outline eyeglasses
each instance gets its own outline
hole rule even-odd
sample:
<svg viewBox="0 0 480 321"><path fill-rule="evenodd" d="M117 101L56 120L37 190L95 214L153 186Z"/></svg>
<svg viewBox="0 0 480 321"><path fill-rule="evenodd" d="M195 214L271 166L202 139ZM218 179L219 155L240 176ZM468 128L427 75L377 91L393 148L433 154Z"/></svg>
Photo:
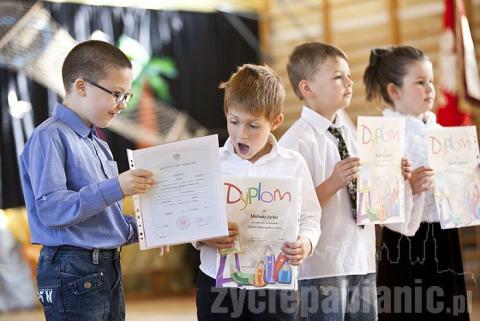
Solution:
<svg viewBox="0 0 480 321"><path fill-rule="evenodd" d="M90 80L86 79L83 79L87 82L104 91L110 94L115 97L115 102L118 103L128 103L129 101L133 96L133 94L131 93L117 93L113 92L94 82Z"/></svg>

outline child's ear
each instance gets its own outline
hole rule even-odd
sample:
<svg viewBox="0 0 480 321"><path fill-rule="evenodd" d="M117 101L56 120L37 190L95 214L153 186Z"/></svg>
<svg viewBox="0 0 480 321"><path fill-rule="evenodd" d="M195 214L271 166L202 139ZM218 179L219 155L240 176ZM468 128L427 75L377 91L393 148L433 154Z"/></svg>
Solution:
<svg viewBox="0 0 480 321"><path fill-rule="evenodd" d="M281 113L278 115L277 115L271 123L271 131L273 131L275 130L282 124L284 119L284 115Z"/></svg>
<svg viewBox="0 0 480 321"><path fill-rule="evenodd" d="M393 100L397 100L400 98L400 94L399 89L395 84L391 83L390 82L387 86L387 92L391 99Z"/></svg>
<svg viewBox="0 0 480 321"><path fill-rule="evenodd" d="M298 88L302 94L303 97L308 98L313 98L312 96L313 92L312 92L309 84L307 80L301 80L298 84Z"/></svg>
<svg viewBox="0 0 480 321"><path fill-rule="evenodd" d="M80 96L85 96L86 94L87 89L86 88L86 81L80 78L77 78L74 83L73 86L73 90Z"/></svg>

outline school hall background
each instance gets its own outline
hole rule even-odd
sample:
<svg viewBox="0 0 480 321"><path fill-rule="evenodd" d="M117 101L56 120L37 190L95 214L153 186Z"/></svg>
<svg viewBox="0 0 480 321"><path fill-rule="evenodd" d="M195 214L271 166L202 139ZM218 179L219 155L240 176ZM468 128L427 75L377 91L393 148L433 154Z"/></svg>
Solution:
<svg viewBox="0 0 480 321"><path fill-rule="evenodd" d="M280 75L287 90L284 124L275 133L278 138L300 116L301 104L291 90L285 68L288 55L295 45L308 41L325 41L340 47L348 53L354 88L352 103L347 113L354 126L357 115L378 115L382 112L376 106L366 102L361 78L367 64L370 48L391 45L411 45L423 49L433 61L437 94L436 109L443 103L439 84L442 74L440 67L445 8L449 0L316 0L282 1L278 0L170 1L166 4L143 0L12 1L2 0L0 4L0 224L0 320L35 321L44 319L36 298L34 270L40 247L29 244L28 228L18 172L18 157L31 130L46 118L61 94L61 78L49 76L44 59L55 59L68 46L92 37L108 40L121 47L135 46L144 54L143 72L136 81L132 112L124 113L111 128L102 131L103 138L108 141L121 172L128 168L125 148L138 148L213 133L219 134L221 145L227 137L223 108L223 96L217 85L244 63L267 63ZM139 252L137 245L122 248L122 259L126 297L127 320L195 320L194 282L198 265L198 252L189 245L174 246L166 257L159 257L156 251ZM480 227L460 228L462 252L467 289L471 295L471 320L480 320ZM466 98L460 82L457 87L458 104L443 116L451 124L469 116L473 125L479 125L480 106ZM468 19L478 62L480 55L480 0L464 0L465 13ZM42 24L40 32L30 30L26 18ZM131 199L124 202L126 212L132 213Z"/></svg>

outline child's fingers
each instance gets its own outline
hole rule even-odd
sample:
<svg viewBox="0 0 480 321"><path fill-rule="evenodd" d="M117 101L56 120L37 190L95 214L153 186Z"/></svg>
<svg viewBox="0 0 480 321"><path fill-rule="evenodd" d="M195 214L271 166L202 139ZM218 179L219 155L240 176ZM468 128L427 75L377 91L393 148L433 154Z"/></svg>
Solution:
<svg viewBox="0 0 480 321"><path fill-rule="evenodd" d="M150 170L138 169L133 169L135 170L131 170L131 171L134 176L143 177L153 177L153 172L149 171Z"/></svg>
<svg viewBox="0 0 480 321"><path fill-rule="evenodd" d="M232 225L229 223L228 227L229 231L229 235L233 236L234 235L238 235L239 233L239 228L237 224L233 225Z"/></svg>
<svg viewBox="0 0 480 321"><path fill-rule="evenodd" d="M429 173L433 174L433 169L430 168L425 166L420 166L422 167L419 167L414 170L413 169L412 175L413 173L417 174L424 173Z"/></svg>
<svg viewBox="0 0 480 321"><path fill-rule="evenodd" d="M228 243L233 242L234 238L232 238L227 236L225 237L221 237L216 239L217 242L224 243Z"/></svg>
<svg viewBox="0 0 480 321"><path fill-rule="evenodd" d="M289 264L293 266L298 266L302 264L303 263L303 259L298 259L300 260L289 260Z"/></svg>
<svg viewBox="0 0 480 321"><path fill-rule="evenodd" d="M169 246L167 245L168 246L164 246L160 247L159 251L159 255L162 256L169 252Z"/></svg>
<svg viewBox="0 0 480 321"><path fill-rule="evenodd" d="M302 253L302 249L300 245L300 247L291 247L283 246L282 248L282 252L287 258L292 259L294 256L299 255Z"/></svg>
<svg viewBox="0 0 480 321"><path fill-rule="evenodd" d="M351 182L353 180L357 178L357 173L355 173L345 176L345 180L347 184Z"/></svg>
<svg viewBox="0 0 480 321"><path fill-rule="evenodd" d="M360 163L359 158L353 157L348 157L350 158L346 158L340 161L339 164L344 166L348 165L355 166L360 166Z"/></svg>
<svg viewBox="0 0 480 321"><path fill-rule="evenodd" d="M419 181L422 186L429 185L433 183L433 179L430 177L425 177L420 180Z"/></svg>
<svg viewBox="0 0 480 321"><path fill-rule="evenodd" d="M233 248L234 247L234 243L216 243L215 246L216 248L221 249Z"/></svg>
<svg viewBox="0 0 480 321"><path fill-rule="evenodd" d="M300 248L302 247L302 243L298 241L293 241L295 242L286 242L284 243L284 247L290 248L293 249Z"/></svg>

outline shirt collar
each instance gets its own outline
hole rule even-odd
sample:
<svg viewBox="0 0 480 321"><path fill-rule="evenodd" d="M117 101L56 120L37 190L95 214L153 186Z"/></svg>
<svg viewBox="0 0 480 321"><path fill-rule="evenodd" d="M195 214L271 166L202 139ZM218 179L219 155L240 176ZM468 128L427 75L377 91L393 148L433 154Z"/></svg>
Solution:
<svg viewBox="0 0 480 321"><path fill-rule="evenodd" d="M266 155L259 159L256 163L258 163L258 161L264 161L272 159L278 156L279 155L285 158L290 158L290 156L284 149L280 148L279 149L278 143L276 139L272 133L270 133L268 140L268 141L272 146L272 148L270 152ZM230 137L229 137L225 143L224 148L222 152L224 154L229 154L234 155L239 158L240 158L236 153ZM249 160L244 160L247 161Z"/></svg>
<svg viewBox="0 0 480 321"><path fill-rule="evenodd" d="M413 116L401 113L391 108L388 108L383 111L383 115L389 117L404 117L410 122L416 126L419 127L430 127L435 124L436 124L436 116L433 112L429 111L427 111L424 115L424 121L421 120Z"/></svg>
<svg viewBox="0 0 480 321"><path fill-rule="evenodd" d="M345 127L344 121L337 114L334 121L333 125L332 122L310 108L306 106L303 106L301 117L308 123L321 135L325 133L330 126L337 128L341 128Z"/></svg>
<svg viewBox="0 0 480 321"><path fill-rule="evenodd" d="M64 105L60 103L56 103L52 112L52 116L58 119L63 121L66 125L73 129L77 134L84 138L88 136L92 133L92 134L97 136L95 126L88 127L74 111Z"/></svg>

